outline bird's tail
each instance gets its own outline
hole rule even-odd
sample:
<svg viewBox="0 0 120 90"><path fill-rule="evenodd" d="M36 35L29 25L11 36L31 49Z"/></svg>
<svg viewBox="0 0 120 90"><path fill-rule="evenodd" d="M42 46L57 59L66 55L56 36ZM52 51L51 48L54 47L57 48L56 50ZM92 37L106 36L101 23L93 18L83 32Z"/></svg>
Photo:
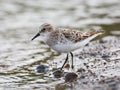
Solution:
<svg viewBox="0 0 120 90"><path fill-rule="evenodd" d="M87 32L83 34L81 38L82 38L81 41L75 44L76 45L74 46L79 48L87 44L93 39L99 35L105 32L101 30L97 31L99 30L95 30L93 31Z"/></svg>
<svg viewBox="0 0 120 90"><path fill-rule="evenodd" d="M104 32L104 30L93 30L85 33L87 37L88 36L91 36L97 34L103 34Z"/></svg>

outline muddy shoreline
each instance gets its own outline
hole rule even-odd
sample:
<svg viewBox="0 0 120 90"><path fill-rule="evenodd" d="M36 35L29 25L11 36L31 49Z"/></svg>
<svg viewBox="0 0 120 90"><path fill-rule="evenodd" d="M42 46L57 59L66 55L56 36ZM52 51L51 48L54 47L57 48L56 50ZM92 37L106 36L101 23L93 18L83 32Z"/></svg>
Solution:
<svg viewBox="0 0 120 90"><path fill-rule="evenodd" d="M105 90L120 90L120 37L106 37L102 39L91 43L83 48L82 51L77 51L77 54L74 55L80 59L77 60L82 60L83 66L84 67L78 66L76 67L79 67L76 73L80 73L79 74L77 82L78 83L74 82L74 87L72 87L72 90ZM68 90L71 88L69 86Z"/></svg>

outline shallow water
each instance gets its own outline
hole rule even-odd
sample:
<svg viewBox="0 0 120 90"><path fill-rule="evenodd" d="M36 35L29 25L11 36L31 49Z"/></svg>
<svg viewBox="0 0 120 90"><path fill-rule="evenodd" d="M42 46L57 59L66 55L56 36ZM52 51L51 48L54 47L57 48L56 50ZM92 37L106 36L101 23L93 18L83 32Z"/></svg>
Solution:
<svg viewBox="0 0 120 90"><path fill-rule="evenodd" d="M105 30L105 34L99 38L105 37L110 35L111 36L120 36L120 14L119 7L120 9L120 4L119 0L74 0L76 1L70 0L35 0L37 1L31 0L0 0L0 7L1 5L0 12L0 58L0 89L3 90L12 90L20 89L25 90L29 89L40 90L54 90L57 83L62 82L62 80L57 80L51 76L52 71L46 74L39 74L35 71L37 66L41 64L41 63L50 65L50 67L55 68L57 68L61 66L63 62L56 61L58 55L60 59L64 60L65 55L62 55L52 50L46 45L41 41L39 39L41 38L35 40L31 42L30 39L38 32L38 28L41 24L46 22L51 23L60 27L65 27L74 28L78 29L82 31L87 31L91 29L101 29ZM56 62L61 64L55 64Z"/></svg>

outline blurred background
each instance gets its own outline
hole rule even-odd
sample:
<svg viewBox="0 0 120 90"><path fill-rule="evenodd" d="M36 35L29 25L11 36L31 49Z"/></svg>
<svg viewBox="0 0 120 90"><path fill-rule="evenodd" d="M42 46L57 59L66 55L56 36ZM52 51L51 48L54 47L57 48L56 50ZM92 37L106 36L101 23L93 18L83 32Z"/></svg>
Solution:
<svg viewBox="0 0 120 90"><path fill-rule="evenodd" d="M88 31L92 29L101 29L105 30L105 34L101 37L112 36L120 36L120 0L0 0L0 88L1 90L18 89L22 90L25 89L32 89L36 90L42 88L41 90L46 90L46 88L50 88L48 89L54 88L54 84L49 84L55 80L48 77L43 77L43 75L40 75L36 74L35 70L38 65L42 63L47 63L51 66L50 60L54 61L56 57L62 55L58 53L53 51L46 45L37 39L33 42L30 41L31 39L38 31L39 26L44 23L50 23L59 27L64 27L73 28L77 29L81 31Z"/></svg>

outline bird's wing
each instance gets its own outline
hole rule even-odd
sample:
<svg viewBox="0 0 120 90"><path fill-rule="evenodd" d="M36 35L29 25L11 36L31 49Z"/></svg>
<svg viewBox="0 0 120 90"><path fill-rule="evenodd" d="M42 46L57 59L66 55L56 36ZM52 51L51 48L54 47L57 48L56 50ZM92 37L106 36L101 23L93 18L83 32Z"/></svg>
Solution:
<svg viewBox="0 0 120 90"><path fill-rule="evenodd" d="M77 30L62 30L62 33L65 37L66 38L71 41L73 42L77 42L76 43L83 40L88 38L89 37L99 33L103 33L101 31L93 30L95 31L84 32L84 33Z"/></svg>
<svg viewBox="0 0 120 90"><path fill-rule="evenodd" d="M81 39L81 37L83 33L77 30L69 30L66 29L62 30L62 34L66 37L65 38L73 42L75 42Z"/></svg>

